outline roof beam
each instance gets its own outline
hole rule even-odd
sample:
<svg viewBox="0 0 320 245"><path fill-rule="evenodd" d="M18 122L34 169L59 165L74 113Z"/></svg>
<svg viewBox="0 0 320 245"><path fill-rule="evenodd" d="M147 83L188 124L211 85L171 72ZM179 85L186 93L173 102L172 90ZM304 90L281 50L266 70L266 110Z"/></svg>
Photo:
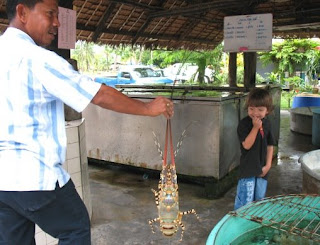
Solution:
<svg viewBox="0 0 320 245"><path fill-rule="evenodd" d="M146 22L145 20L145 22L140 28L136 34L133 38L132 41L132 45L134 45L138 39L140 35L140 33L143 33L144 31L149 25L152 19L151 17L150 19L148 15ZM161 7L153 7L153 11L159 11L164 9ZM165 4L164 3L163 1L161 5Z"/></svg>
<svg viewBox="0 0 320 245"><path fill-rule="evenodd" d="M296 24L298 23L292 24L287 23L286 25L276 26L273 27L273 31L288 31L293 30L310 29L314 29L318 30L320 27L320 22L312 22L314 23L308 22L309 23Z"/></svg>
<svg viewBox="0 0 320 245"><path fill-rule="evenodd" d="M273 15L278 18L286 16L290 16L298 14L301 14L310 15L308 14L313 13L315 15L319 15L320 13L320 8L309 8L311 9L302 8L304 9L294 10L288 11L290 10L279 12L274 12Z"/></svg>
<svg viewBox="0 0 320 245"><path fill-rule="evenodd" d="M202 43L208 44L212 44L213 41L212 40L208 40L196 38L186 38L182 40L180 40L178 36L174 35L161 35L161 39L165 39L177 41L197 42ZM116 29L108 28L102 30L103 33L115 35L119 35L132 36L132 37L136 36L136 32L120 30ZM151 34L146 33L142 33L138 36L144 38L156 39L159 39L159 36ZM86 25L81 25L77 24L77 29L78 29L86 31L94 31L94 27L84 26Z"/></svg>
<svg viewBox="0 0 320 245"><path fill-rule="evenodd" d="M132 45L134 45L141 34L145 32L144 31L148 26L151 21L151 20L149 17L147 20L141 27L135 35L132 40Z"/></svg>
<svg viewBox="0 0 320 245"><path fill-rule="evenodd" d="M62 7L72 9L73 7L73 0L59 0L59 6Z"/></svg>
<svg viewBox="0 0 320 245"><path fill-rule="evenodd" d="M164 10L163 8L159 7L153 7L158 9L157 10L156 12L153 8L153 13L152 13L149 15L147 20L141 27L134 37L132 41L132 44L134 44L137 40L139 38L140 34L144 32L144 31L148 26L150 24L151 20L160 16L155 15L154 12L158 13L160 11L164 12L168 12L168 10ZM193 4L192 7L192 16L194 16L196 7L195 9L194 7L195 5L199 6L206 5L205 3L200 3L202 4ZM131 3L133 1L127 0L119 0L124 3L125 2L129 2ZM137 6L136 2L134 5L135 6ZM191 16L191 13L189 13L189 16ZM142 4L139 4L139 8L141 5ZM220 21L219 25L221 23ZM178 8L181 9L183 8ZM185 15L187 15L186 13Z"/></svg>
<svg viewBox="0 0 320 245"><path fill-rule="evenodd" d="M115 1L114 3L113 1L109 6L105 13L103 15L98 24L96 29L93 34L92 41L95 42L101 34L103 28L105 28L105 26L106 22L111 15L116 5Z"/></svg>
<svg viewBox="0 0 320 245"><path fill-rule="evenodd" d="M145 10L154 11L158 11L163 10L163 8L155 6L151 6L147 4L140 3L136 1L128 0L110 0L107 2L111 2L121 4L129 5L140 8Z"/></svg>
<svg viewBox="0 0 320 245"><path fill-rule="evenodd" d="M214 8L218 10L233 8L243 8L246 2L251 5L260 4L269 0L257 0L253 2L249 0L245 1L226 0L222 2L218 1L207 3L190 4L186 7L176 8L169 10L163 9L165 8L155 6L151 6L131 0L111 0L109 1L122 4L129 5L140 8L144 10L149 10L151 13L148 18L153 18L179 15L201 13L210 10Z"/></svg>
<svg viewBox="0 0 320 245"><path fill-rule="evenodd" d="M8 19L7 14L6 12L0 12L0 19Z"/></svg>
<svg viewBox="0 0 320 245"><path fill-rule="evenodd" d="M168 10L164 10L155 12L150 14L150 18L164 17L168 16L181 15L192 14L205 12L213 9L220 10L234 8L239 8L243 7L246 1L245 1L224 0L226 1L220 2L213 2L207 3L193 4L186 7L179 8L175 8Z"/></svg>

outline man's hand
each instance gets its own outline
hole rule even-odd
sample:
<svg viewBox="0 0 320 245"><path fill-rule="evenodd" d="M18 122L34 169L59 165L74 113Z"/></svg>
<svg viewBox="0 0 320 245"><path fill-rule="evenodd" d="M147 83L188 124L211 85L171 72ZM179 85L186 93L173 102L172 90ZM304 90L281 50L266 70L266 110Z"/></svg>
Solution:
<svg viewBox="0 0 320 245"><path fill-rule="evenodd" d="M174 109L173 102L170 100L164 97L160 97L162 96L156 98L150 102L149 101L146 105L150 113L150 116L156 116L160 114L163 114L166 118L170 118L172 117L174 113Z"/></svg>

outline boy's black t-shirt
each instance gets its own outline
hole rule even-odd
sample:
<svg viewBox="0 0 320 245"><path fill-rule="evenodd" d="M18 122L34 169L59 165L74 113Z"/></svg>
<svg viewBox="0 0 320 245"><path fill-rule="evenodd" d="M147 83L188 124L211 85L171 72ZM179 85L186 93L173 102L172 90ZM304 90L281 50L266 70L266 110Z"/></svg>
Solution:
<svg viewBox="0 0 320 245"><path fill-rule="evenodd" d="M271 123L269 119L267 118L262 119L264 136L263 136L258 132L256 139L251 149L247 150L243 148L242 143L250 132L253 126L251 117L247 116L240 121L237 130L238 136L240 143L241 152L239 174L239 178L258 177L262 172L262 168L266 163L267 145L275 145L275 140L273 134L271 130ZM264 178L266 179L268 174Z"/></svg>

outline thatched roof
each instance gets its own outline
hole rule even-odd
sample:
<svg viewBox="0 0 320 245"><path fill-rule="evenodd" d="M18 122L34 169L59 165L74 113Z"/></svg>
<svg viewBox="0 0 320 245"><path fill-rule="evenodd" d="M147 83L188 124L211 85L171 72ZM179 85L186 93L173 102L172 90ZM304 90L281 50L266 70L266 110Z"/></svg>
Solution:
<svg viewBox="0 0 320 245"><path fill-rule="evenodd" d="M119 45L123 44L140 45L150 48L184 49L197 50L203 49L207 50L215 48L223 39L223 22L225 16L269 13L273 13L273 33L274 37L293 38L318 37L320 32L320 0L314 0L191 0L68 0L60 1L60 6L72 6L77 12L77 40L85 40L104 44ZM0 31L4 31L8 24L6 18L5 7L6 1L2 0L0 7Z"/></svg>

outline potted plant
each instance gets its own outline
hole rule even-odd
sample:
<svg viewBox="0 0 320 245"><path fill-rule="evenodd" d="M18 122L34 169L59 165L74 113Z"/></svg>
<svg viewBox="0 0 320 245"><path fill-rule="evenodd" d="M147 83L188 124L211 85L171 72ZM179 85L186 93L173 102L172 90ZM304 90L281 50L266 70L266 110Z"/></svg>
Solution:
<svg viewBox="0 0 320 245"><path fill-rule="evenodd" d="M294 76L292 77L284 78L284 81L288 84L289 88L289 90L291 90L296 89L300 87L303 81L299 76Z"/></svg>

